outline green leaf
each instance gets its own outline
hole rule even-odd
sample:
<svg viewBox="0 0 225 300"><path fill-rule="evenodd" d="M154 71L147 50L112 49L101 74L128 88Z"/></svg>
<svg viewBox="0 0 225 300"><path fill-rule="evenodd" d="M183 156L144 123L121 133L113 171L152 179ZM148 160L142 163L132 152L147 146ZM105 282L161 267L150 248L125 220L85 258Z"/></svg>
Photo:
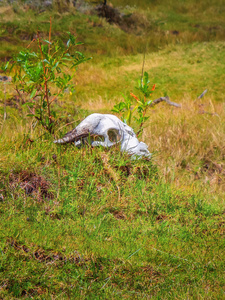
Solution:
<svg viewBox="0 0 225 300"><path fill-rule="evenodd" d="M33 98L35 96L37 89L33 89L30 95L30 98Z"/></svg>
<svg viewBox="0 0 225 300"><path fill-rule="evenodd" d="M47 101L43 101L42 106L42 107L44 110L47 106Z"/></svg>
<svg viewBox="0 0 225 300"><path fill-rule="evenodd" d="M51 63L46 59L44 59L43 62L45 62L49 64Z"/></svg>
<svg viewBox="0 0 225 300"><path fill-rule="evenodd" d="M4 65L3 70L4 71L6 71L7 70L9 65L9 61L6 61L8 62Z"/></svg>
<svg viewBox="0 0 225 300"><path fill-rule="evenodd" d="M76 37L75 37L69 32L68 31L69 38L69 42L70 40L69 45L72 44L70 45L75 45L76 43ZM67 47L68 47L68 46L67 45Z"/></svg>
<svg viewBox="0 0 225 300"><path fill-rule="evenodd" d="M34 105L35 104L31 102L27 102L23 104L22 103L22 107L29 106L29 107L33 107Z"/></svg>
<svg viewBox="0 0 225 300"><path fill-rule="evenodd" d="M126 117L127 121L127 124L130 125L131 121L131 110L129 109L127 113L127 119Z"/></svg>
<svg viewBox="0 0 225 300"><path fill-rule="evenodd" d="M55 119L56 117L56 112L54 111L52 111L51 114Z"/></svg>
<svg viewBox="0 0 225 300"><path fill-rule="evenodd" d="M82 53L78 51L75 52L75 53L80 55L78 56L80 56L84 57L83 53Z"/></svg>
<svg viewBox="0 0 225 300"><path fill-rule="evenodd" d="M42 40L45 42L51 45L52 43L51 42L47 40Z"/></svg>

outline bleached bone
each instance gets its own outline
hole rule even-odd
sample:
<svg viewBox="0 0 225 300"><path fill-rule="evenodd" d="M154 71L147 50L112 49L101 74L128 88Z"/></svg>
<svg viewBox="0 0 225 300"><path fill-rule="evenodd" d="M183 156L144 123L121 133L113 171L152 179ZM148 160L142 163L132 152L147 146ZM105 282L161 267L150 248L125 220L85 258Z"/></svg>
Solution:
<svg viewBox="0 0 225 300"><path fill-rule="evenodd" d="M142 142L139 142L132 128L130 127L115 116L110 114L103 114L95 113L90 115L86 118L74 129L69 132L61 139L54 141L54 143L70 143L74 142L77 147L81 146L87 142L93 147L97 146L110 147L116 144L120 144L121 151L125 151L135 157L139 157L143 156L147 157L151 157L151 155L146 144Z"/></svg>

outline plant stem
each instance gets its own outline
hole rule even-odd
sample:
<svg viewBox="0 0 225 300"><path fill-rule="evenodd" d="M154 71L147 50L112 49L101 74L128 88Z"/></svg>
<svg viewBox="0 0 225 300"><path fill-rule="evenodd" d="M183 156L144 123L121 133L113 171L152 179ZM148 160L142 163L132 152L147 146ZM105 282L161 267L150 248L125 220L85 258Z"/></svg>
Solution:
<svg viewBox="0 0 225 300"><path fill-rule="evenodd" d="M44 58L41 46L41 40L40 42L39 32L37 32L38 40L39 47L42 59L42 61L44 72L44 84L45 88L44 99L42 100L46 99L47 103L47 108L48 116L49 126L48 124L47 129L51 134L52 132L52 128L51 123L52 125L51 115L49 99L48 94L48 83L46 67L44 62ZM51 35L49 32L49 36L51 37Z"/></svg>

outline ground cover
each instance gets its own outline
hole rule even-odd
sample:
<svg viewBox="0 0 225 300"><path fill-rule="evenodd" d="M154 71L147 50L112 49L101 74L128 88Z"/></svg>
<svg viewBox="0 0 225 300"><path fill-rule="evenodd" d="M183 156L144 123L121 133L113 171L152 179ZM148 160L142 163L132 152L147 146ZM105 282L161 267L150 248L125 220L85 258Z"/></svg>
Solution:
<svg viewBox="0 0 225 300"><path fill-rule="evenodd" d="M99 149L78 151L73 147L55 147L51 142L39 140L31 144L24 144L22 151L18 151L17 146L22 146L19 141L14 140L14 147L11 146L8 169L1 173L2 188L7 187L2 193L1 210L1 294L4 299L22 297L48 298L52 297L69 298L74 297L85 299L131 297L140 298L147 297L174 298L181 299L185 297L222 298L224 281L223 272L224 231L223 204L212 197L205 197L198 192L186 189L182 191L159 179L156 168L149 162L133 161L117 152ZM44 178L34 185L34 173ZM48 187L48 195L44 192Z"/></svg>
<svg viewBox="0 0 225 300"><path fill-rule="evenodd" d="M70 10L65 12L60 12L53 10L45 10L42 8L30 11L29 6L16 5L16 0L13 6L0 6L0 23L1 27L0 38L1 43L0 56L1 60L11 57L13 53L21 47L29 44L36 35L37 27L42 35L47 35L49 27L49 18L52 17L52 24L55 37L66 40L65 32L69 30L73 35L78 35L80 40L85 43L83 49L90 54L95 54L95 58L101 59L102 55L109 57L116 57L119 55L124 55L142 53L147 49L147 51L157 51L165 47L170 44L187 44L195 42L212 41L219 41L224 40L225 27L224 16L224 4L222 0L220 1L199 1L197 6L195 1L182 2L166 1L152 1L151 3L144 1L140 1L134 6L129 2L114 1L113 4L118 7L121 14L128 16L129 21L124 29L117 24L109 24L106 19L97 17L91 13L92 9L82 11L70 8Z"/></svg>
<svg viewBox="0 0 225 300"><path fill-rule="evenodd" d="M21 106L10 84L1 82L0 99L1 126L0 187L0 298L7 299L31 298L38 299L117 299L121 298L142 299L224 299L224 241L225 157L224 64L224 40L218 35L208 35L206 40L170 40L169 45L156 52L146 51L144 68L149 73L151 84L156 84L154 98L166 95L183 106L179 109L160 104L149 111L150 118L145 125L141 140L147 143L153 155L152 160L132 160L116 148L110 150L85 148L80 150L71 145L54 145L53 140L73 128L86 116L93 112L110 112L114 104L120 101L131 92L137 93L135 86L142 73L143 54L136 54L137 48L132 47L113 53L112 41L123 47L120 38L126 36L126 44L137 43L138 37L131 36L117 27L93 16L61 14L55 13L55 33L61 37L67 29L65 21L74 22L87 42L86 48L93 47L89 52L94 58L80 67L74 79L75 93L67 91L62 99L58 98L55 107L57 113L63 116L53 137L27 116L27 109ZM200 2L195 11L199 12L204 8L203 21L207 23L220 18L220 13L216 16L213 12L222 10L222 1L208 8ZM4 35L15 21L17 28L10 36L14 41L16 33L25 28L25 16L20 12L14 12L14 19L4 25ZM167 15L184 14L188 19L192 8L191 2L185 5L180 2L175 6L171 0ZM33 12L27 11L26 19L30 15L30 28L35 27L38 18L43 18L43 32L48 29L49 11L39 15L35 21ZM6 57L6 49L13 52L24 44L19 41L15 46L10 41L1 54ZM196 99L205 89L209 90L202 99ZM157 16L161 10L155 1L154 8ZM179 23L165 30L179 30ZM88 20L94 20L101 27L90 25ZM115 33L114 39L106 36L110 31ZM138 9L131 7L123 7L124 11ZM95 45L91 42L100 33ZM134 119L131 127L137 128ZM177 19L171 16L171 22ZM159 27L168 25L159 23Z"/></svg>

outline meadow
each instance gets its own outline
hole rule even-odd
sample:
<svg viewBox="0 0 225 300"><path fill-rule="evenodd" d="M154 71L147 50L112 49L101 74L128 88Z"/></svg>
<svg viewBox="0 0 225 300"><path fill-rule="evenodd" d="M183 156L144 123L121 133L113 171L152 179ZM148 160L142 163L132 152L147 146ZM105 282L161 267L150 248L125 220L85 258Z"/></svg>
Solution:
<svg viewBox="0 0 225 300"><path fill-rule="evenodd" d="M89 9L81 11L76 8L59 12L56 8L45 10L32 10L27 5L0 5L0 59L3 64L35 39L38 30L42 36L48 37L50 15L52 22L52 37L65 43L68 30L84 43L78 49L92 59L79 66L73 80L75 91L67 91L55 102L54 107L59 117L55 133L51 134L42 128L35 120L28 116L27 107L21 106L11 82L0 81L0 295L0 299L191 299L225 299L224 267L225 263L225 205L225 106L224 102L225 62L225 5L224 1L138 1L112 0L112 4L129 19L129 26L114 24L91 13ZM143 62L145 71L149 73L150 85L156 85L152 100L168 94L170 100L180 104L181 109L161 103L148 110L149 119L145 122L143 132L139 139L146 143L153 159L132 160L129 155L120 152L118 146L109 149L85 147L78 150L73 144L57 145L52 142L73 128L88 115L94 112L111 113L114 105L133 93L137 93L136 85L142 74ZM132 118L131 126L137 131L137 122ZM70 67L65 65L64 72L70 74ZM206 89L206 93L202 98L198 98Z"/></svg>

